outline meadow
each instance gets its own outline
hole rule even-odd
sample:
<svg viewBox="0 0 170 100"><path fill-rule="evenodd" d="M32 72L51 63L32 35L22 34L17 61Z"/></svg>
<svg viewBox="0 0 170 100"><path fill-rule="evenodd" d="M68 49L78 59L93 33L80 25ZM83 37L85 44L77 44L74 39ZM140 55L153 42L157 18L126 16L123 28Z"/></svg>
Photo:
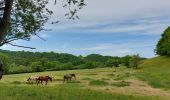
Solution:
<svg viewBox="0 0 170 100"><path fill-rule="evenodd" d="M147 100L168 100L170 92L167 89L166 91L161 89L155 88L147 84L148 83L141 80L140 81L141 78L138 79L138 72L140 70L129 69L131 68L128 69L122 66L123 67L115 68L104 68L88 69L76 70L58 71L54 71L35 73L17 74L9 75L5 75L0 82L0 100L41 100L95 100ZM53 75L54 77L53 81L48 83L48 85L38 85L34 84L32 85L27 83L27 80L29 76L37 76L40 75ZM72 81L70 81L63 83L63 74L73 73L77 75L76 79L72 79Z"/></svg>

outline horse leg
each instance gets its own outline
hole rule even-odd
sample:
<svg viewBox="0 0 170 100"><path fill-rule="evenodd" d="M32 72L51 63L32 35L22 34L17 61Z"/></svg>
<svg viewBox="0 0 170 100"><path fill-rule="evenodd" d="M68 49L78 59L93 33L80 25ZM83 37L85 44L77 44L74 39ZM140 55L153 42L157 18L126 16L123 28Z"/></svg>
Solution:
<svg viewBox="0 0 170 100"><path fill-rule="evenodd" d="M46 80L46 86L47 84L48 80L47 82Z"/></svg>
<svg viewBox="0 0 170 100"><path fill-rule="evenodd" d="M37 85L39 84L40 80L38 80Z"/></svg>
<svg viewBox="0 0 170 100"><path fill-rule="evenodd" d="M43 84L41 79L41 81L42 86Z"/></svg>

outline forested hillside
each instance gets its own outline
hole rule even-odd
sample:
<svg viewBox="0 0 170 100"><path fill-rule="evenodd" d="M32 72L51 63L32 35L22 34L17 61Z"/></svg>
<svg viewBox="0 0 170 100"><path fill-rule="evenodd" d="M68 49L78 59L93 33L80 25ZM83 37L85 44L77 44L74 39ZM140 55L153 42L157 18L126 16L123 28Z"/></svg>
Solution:
<svg viewBox="0 0 170 100"><path fill-rule="evenodd" d="M85 57L81 56L77 56L70 54L63 53L47 52L37 52L19 51L14 51L0 50L0 55L1 59L4 59L5 67L5 73L7 74L14 73L18 73L37 72L49 70L61 70L84 69L88 69L100 67L111 67L115 66L118 67L118 65L122 64L127 66L129 65L129 61L131 57L131 56L120 57L104 56L97 54L92 54L88 55Z"/></svg>

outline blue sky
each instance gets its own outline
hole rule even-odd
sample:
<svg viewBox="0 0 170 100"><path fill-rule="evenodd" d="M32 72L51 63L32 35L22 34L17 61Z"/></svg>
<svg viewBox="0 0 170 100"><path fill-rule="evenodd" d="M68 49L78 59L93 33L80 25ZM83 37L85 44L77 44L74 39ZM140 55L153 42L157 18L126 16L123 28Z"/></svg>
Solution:
<svg viewBox="0 0 170 100"><path fill-rule="evenodd" d="M156 45L160 37L163 32L170 24L170 5L169 7L170 1L168 0L110 0L86 0L87 6L82 10L79 13L80 20L73 21L63 18L65 10L61 6L60 1L55 7L53 4L49 4L49 8L54 10L54 14L51 18L51 20L60 20L60 23L53 25L47 23L45 27L53 31L47 31L38 33L40 36L46 39L46 41L43 41L37 37L33 37L30 42L24 41L14 41L19 45L29 46L38 48L36 50L32 50L15 47L8 45L4 45L1 49L18 51L19 50L34 51L38 51L42 52L47 51L52 51L62 53L69 53L77 55L87 55L92 53L96 53L104 55L119 56L123 56L129 54L131 55L139 53L143 57L155 57L154 50Z"/></svg>

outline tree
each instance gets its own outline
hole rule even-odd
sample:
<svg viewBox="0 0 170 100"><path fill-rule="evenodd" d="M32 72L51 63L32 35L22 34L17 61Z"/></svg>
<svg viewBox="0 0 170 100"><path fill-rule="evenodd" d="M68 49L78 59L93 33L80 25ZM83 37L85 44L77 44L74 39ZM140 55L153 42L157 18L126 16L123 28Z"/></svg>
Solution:
<svg viewBox="0 0 170 100"><path fill-rule="evenodd" d="M119 61L116 59L109 59L106 63L106 64L107 67L111 67L116 66L114 67L119 67Z"/></svg>
<svg viewBox="0 0 170 100"><path fill-rule="evenodd" d="M30 40L31 36L35 35L38 36L37 33L43 30L45 30L44 25L49 19L50 17L53 13L54 12L47 8L47 4L49 3L49 0L1 0L0 3L0 45L7 44L15 45L11 42L20 39L26 40ZM85 6L84 0L66 0L63 4L62 6L67 9L68 8L69 9L65 16L67 16L68 19L73 19L78 18L77 13L78 10ZM57 21L53 22L51 23L53 24L59 22ZM56 0L52 0L55 2L56 4Z"/></svg>
<svg viewBox="0 0 170 100"><path fill-rule="evenodd" d="M132 57L128 55L125 56L121 58L121 63L128 68L129 68L129 62Z"/></svg>
<svg viewBox="0 0 170 100"><path fill-rule="evenodd" d="M0 46L4 45L5 44L9 44L13 46L23 47L26 48L34 49L34 48L22 46L19 46L15 44L12 42L20 39L29 41L32 35L33 36L37 36L42 39L42 38L38 36L38 33L43 30L47 30L42 26L48 21L50 17L53 13L54 12L47 8L47 4L48 4L50 0L0 0L0 42ZM65 15L68 19L79 19L79 17L77 15L78 10L82 9L83 6L85 6L84 0L65 0L65 2L61 1L63 4L62 6L68 10ZM58 21L53 21L52 24L58 23ZM55 5L57 0L53 0ZM0 73L2 72L2 69L4 68L0 68Z"/></svg>
<svg viewBox="0 0 170 100"><path fill-rule="evenodd" d="M158 43L156 47L156 51L155 49L156 54L157 54L161 56L167 55L170 56L170 27L168 27L164 32L162 35L162 36Z"/></svg>
<svg viewBox="0 0 170 100"><path fill-rule="evenodd" d="M30 66L31 67L33 71L38 72L44 71L44 69L41 62L32 62Z"/></svg>
<svg viewBox="0 0 170 100"><path fill-rule="evenodd" d="M129 63L130 67L137 69L139 64L140 64L140 58L138 54L133 56L131 57L133 58L131 58Z"/></svg>
<svg viewBox="0 0 170 100"><path fill-rule="evenodd" d="M8 66L9 68L8 63L8 56L2 53L0 53L0 70L1 68L0 74L0 78L1 80L2 76L4 74L3 70L4 72L5 70L5 74L8 70ZM6 66L4 69L3 66Z"/></svg>

